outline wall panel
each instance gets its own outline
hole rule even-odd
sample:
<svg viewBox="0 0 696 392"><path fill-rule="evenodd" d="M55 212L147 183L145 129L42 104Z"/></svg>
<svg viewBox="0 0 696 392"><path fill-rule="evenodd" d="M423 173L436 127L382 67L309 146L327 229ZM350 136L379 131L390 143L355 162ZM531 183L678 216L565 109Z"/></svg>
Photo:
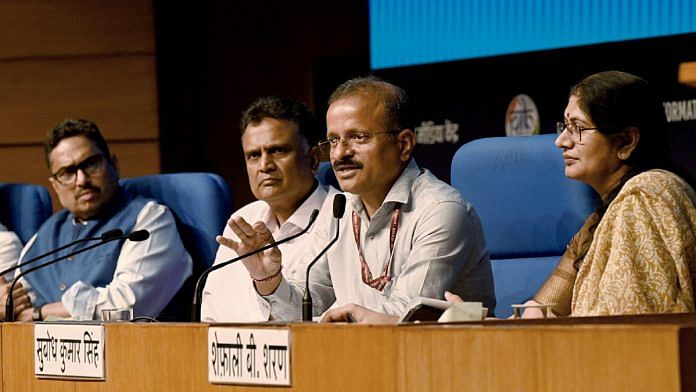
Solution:
<svg viewBox="0 0 696 392"><path fill-rule="evenodd" d="M108 140L117 139L154 138L158 136L157 94L155 60L154 55L139 56L56 59L50 59L0 62L0 91L7 92L0 96L0 144L42 142L47 131L62 119L74 117L89 119L96 122Z"/></svg>
<svg viewBox="0 0 696 392"><path fill-rule="evenodd" d="M51 56L82 56L90 54L105 54L139 52L155 52L152 2L144 0L95 1L53 0L24 0L20 1L0 1L0 14L2 18L0 25L0 36L2 40L0 47L0 58L19 58Z"/></svg>
<svg viewBox="0 0 696 392"><path fill-rule="evenodd" d="M101 0L0 1L0 36L2 40L0 47L0 111L0 181L34 183L48 186L48 175L43 156L43 142L46 132L64 118L85 118L96 122L120 159L123 177L159 173L160 166L158 104L153 3L149 0L122 0L117 2Z"/></svg>

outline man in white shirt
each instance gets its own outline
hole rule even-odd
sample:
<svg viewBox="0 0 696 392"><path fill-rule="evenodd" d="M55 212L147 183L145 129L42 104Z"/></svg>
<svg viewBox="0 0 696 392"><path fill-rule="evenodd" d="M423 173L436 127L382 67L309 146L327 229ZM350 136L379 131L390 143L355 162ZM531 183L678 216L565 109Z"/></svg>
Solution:
<svg viewBox="0 0 696 392"><path fill-rule="evenodd" d="M118 161L109 151L108 145L95 124L85 120L64 120L49 133L45 145L46 160L51 174L49 180L64 209L51 216L25 246L20 260L28 260L78 239L97 237L108 231L120 229L127 233L143 229L149 230L149 238L143 241L114 241L23 276L33 305L19 312L17 320L41 320L52 316L79 319L99 319L101 309L133 307L135 316L157 316L180 288L187 277L191 275L192 262L180 239L174 219L168 208L152 200L130 194L119 185ZM61 252L56 256L62 256L88 245L81 244Z"/></svg>
<svg viewBox="0 0 696 392"><path fill-rule="evenodd" d="M0 265L11 265L16 263L19 257L22 247L20 240L14 232L8 230L5 226L0 223ZM17 314L27 308L31 307L31 303L26 291L27 290L19 283L15 285L13 293L15 304L15 313ZM10 284L14 274L8 274L5 276L0 276L0 304L5 304L6 302ZM0 318L5 319L5 307L0 305Z"/></svg>
<svg viewBox="0 0 696 392"><path fill-rule="evenodd" d="M0 264L12 264L17 262L22 246L18 236L13 232L8 230L5 226L0 223Z"/></svg>
<svg viewBox="0 0 696 392"><path fill-rule="evenodd" d="M314 209L329 211L335 189L317 183L315 176L319 161L318 151L311 146L317 139L316 125L312 114L304 104L287 98L271 96L258 99L248 107L241 118L242 142L250 188L257 200L236 211L229 220L240 218L247 222L262 222L273 234L278 239L286 238L301 231L308 223L310 215ZM203 292L201 320L211 322L253 322L269 320L270 307L266 301L259 300L251 277L242 263L236 263L213 272L209 275ZM310 234L306 234L279 246L284 258L283 276L290 281L303 281L306 265L311 259L304 257L304 251L309 245ZM239 256L236 252L226 246L219 246L214 265ZM235 241L240 241L229 225L222 235Z"/></svg>
<svg viewBox="0 0 696 392"><path fill-rule="evenodd" d="M310 290L314 299L314 316L333 308L323 317L327 321L355 321L370 322L393 321L404 312L406 305L418 296L442 299L447 289L467 300L478 300L491 310L495 304L491 266L479 218L469 203L453 188L417 166L411 155L415 146L416 136L410 128L410 105L406 93L400 88L374 77L352 79L337 88L330 98L327 114L327 140L318 145L328 151L341 188L346 192L348 202L344 219L337 223L329 215L318 219L307 254L309 258L317 255L333 236L338 224L340 229L339 240L317 263L310 276ZM259 300L267 304L273 319L299 320L303 285L287 280L280 273L285 256L273 249L242 261L254 280ZM220 243L243 254L275 239L268 227L260 224L250 225L242 219L232 219L229 225L240 240L218 238Z"/></svg>

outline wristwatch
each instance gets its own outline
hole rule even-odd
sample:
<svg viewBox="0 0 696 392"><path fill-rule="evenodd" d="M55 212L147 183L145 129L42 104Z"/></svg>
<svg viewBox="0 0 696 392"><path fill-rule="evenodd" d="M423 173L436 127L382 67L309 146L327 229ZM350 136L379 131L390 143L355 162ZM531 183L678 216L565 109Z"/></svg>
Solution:
<svg viewBox="0 0 696 392"><path fill-rule="evenodd" d="M40 321L42 320L41 316L41 312L43 305L42 306L36 307L34 307L32 315L32 317L34 321Z"/></svg>

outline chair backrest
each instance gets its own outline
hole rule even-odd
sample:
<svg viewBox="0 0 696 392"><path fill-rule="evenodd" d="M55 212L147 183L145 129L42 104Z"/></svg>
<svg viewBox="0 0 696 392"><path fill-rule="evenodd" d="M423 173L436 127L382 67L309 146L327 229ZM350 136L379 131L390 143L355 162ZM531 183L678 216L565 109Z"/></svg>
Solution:
<svg viewBox="0 0 696 392"><path fill-rule="evenodd" d="M578 181L567 179L564 174L564 164L560 150L554 146L555 134L522 137L503 137L479 139L461 146L452 160L451 182L474 207L480 217L491 257L497 302L496 313L497 317L508 317L512 312L510 304L522 303L531 298L552 271L571 238L596 206L596 195L592 188Z"/></svg>
<svg viewBox="0 0 696 392"><path fill-rule="evenodd" d="M210 173L177 173L146 176L122 179L121 183L124 188L133 193L154 199L167 206L174 215L184 246L192 257L193 265L193 273L159 316L180 321L190 321L190 309L195 283L202 271L212 265L218 246L215 240L216 235L221 234L232 211L232 201L229 186L221 176Z"/></svg>
<svg viewBox="0 0 696 392"><path fill-rule="evenodd" d="M332 166L330 162L321 162L317 172L316 177L321 184L326 185L331 185L335 188L339 190L341 189L334 172Z"/></svg>
<svg viewBox="0 0 696 392"><path fill-rule="evenodd" d="M170 208L176 220L180 234L186 248L191 255L194 265L194 271L204 269L212 265L218 246L215 240L216 235L221 234L232 211L231 193L229 187L223 178L215 174L209 173L173 173L121 179L121 183L124 188L133 193L154 199Z"/></svg>
<svg viewBox="0 0 696 392"><path fill-rule="evenodd" d="M0 183L0 221L10 230L16 233L20 239L24 244L36 233L41 225L52 213L52 205L50 195L47 189L43 186L30 184L6 183Z"/></svg>

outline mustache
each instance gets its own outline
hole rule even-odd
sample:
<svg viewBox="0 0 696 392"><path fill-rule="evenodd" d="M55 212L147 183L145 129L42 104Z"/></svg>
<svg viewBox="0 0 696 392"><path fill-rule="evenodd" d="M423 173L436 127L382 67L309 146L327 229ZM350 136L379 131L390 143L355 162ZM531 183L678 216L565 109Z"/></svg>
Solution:
<svg viewBox="0 0 696 392"><path fill-rule="evenodd" d="M82 187L82 190L76 193L76 197L78 198L84 194L91 191L99 193L100 191L100 189L96 187L87 185L89 186L86 186Z"/></svg>
<svg viewBox="0 0 696 392"><path fill-rule="evenodd" d="M343 159L338 161L332 162L333 169L336 170L340 170L346 167L356 168L360 169L364 166L361 162L348 158L347 159Z"/></svg>

